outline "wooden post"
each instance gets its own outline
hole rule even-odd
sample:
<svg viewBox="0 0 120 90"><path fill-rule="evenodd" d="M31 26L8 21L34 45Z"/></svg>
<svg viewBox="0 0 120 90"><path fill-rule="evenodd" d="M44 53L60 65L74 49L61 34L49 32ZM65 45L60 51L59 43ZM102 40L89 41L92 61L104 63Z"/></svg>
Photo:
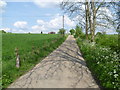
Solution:
<svg viewBox="0 0 120 90"><path fill-rule="evenodd" d="M15 48L16 60L16 67L19 68L20 66L20 57L18 52L18 48Z"/></svg>

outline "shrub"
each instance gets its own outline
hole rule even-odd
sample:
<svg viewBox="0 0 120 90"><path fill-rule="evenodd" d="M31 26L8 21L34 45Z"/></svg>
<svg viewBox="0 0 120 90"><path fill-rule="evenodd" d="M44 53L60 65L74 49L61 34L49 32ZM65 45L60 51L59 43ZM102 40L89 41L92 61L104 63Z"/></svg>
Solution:
<svg viewBox="0 0 120 90"><path fill-rule="evenodd" d="M75 31L76 30L72 29L70 31L71 35L74 35Z"/></svg>
<svg viewBox="0 0 120 90"><path fill-rule="evenodd" d="M113 51L110 47L102 46L94 43L90 43L87 41L82 41L81 39L77 39L77 42L86 61L88 66L92 72L97 78L100 82L101 86L105 88L119 88L119 84L120 78L118 77L120 74L119 66L119 62L120 58L118 53L114 51L113 53Z"/></svg>
<svg viewBox="0 0 120 90"><path fill-rule="evenodd" d="M58 34L61 34L63 37L65 34L65 32L66 30L62 28L61 30L60 28Z"/></svg>
<svg viewBox="0 0 120 90"><path fill-rule="evenodd" d="M109 47L114 51L118 52L119 48L118 50L118 41L119 43L118 39L118 35L99 35L101 36L96 36L96 40L95 38L96 43L100 45L100 46L104 46Z"/></svg>

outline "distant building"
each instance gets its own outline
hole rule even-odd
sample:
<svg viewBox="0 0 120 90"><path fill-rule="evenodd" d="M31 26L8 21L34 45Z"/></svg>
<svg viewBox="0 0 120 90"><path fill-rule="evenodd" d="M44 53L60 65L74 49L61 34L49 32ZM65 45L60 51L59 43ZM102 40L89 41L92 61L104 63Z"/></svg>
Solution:
<svg viewBox="0 0 120 90"><path fill-rule="evenodd" d="M55 32L50 32L47 34L55 34Z"/></svg>

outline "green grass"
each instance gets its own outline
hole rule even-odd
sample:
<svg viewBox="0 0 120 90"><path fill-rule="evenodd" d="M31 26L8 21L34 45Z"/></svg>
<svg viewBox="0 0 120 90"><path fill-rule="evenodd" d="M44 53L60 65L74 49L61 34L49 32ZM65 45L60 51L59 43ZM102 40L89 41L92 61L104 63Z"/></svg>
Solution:
<svg viewBox="0 0 120 90"><path fill-rule="evenodd" d="M109 47L114 51L118 51L118 44L120 41L118 41L118 35L99 35L101 36L96 36L95 40L98 45L102 46Z"/></svg>
<svg viewBox="0 0 120 90"><path fill-rule="evenodd" d="M65 37L62 37L56 34L3 34L2 37L2 72L2 82L3 88L5 88L9 85L15 80L26 72L30 70L32 68L38 63L46 56L60 45L65 39ZM15 65L16 63L15 48L18 48L19 50L20 59L21 63L21 66L18 70Z"/></svg>
<svg viewBox="0 0 120 90"><path fill-rule="evenodd" d="M2 33L0 31L0 89L2 89Z"/></svg>
<svg viewBox="0 0 120 90"><path fill-rule="evenodd" d="M96 36L96 42L98 43L94 44L96 43L90 43L86 40L82 40L81 38L77 39L78 46L79 46L84 58L86 61L87 65L93 74L97 78L100 83L100 85L104 88L114 88L118 89L120 86L119 87L120 81L120 77L119 79L120 74L119 63L120 59L119 54L120 56L120 51L118 49L118 36L116 35L107 35L103 36L103 35L101 36Z"/></svg>

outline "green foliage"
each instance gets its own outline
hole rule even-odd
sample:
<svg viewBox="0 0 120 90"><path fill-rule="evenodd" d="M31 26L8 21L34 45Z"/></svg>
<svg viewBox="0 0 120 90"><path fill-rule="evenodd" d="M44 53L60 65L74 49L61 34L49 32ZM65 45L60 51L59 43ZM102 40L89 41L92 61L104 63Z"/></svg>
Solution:
<svg viewBox="0 0 120 90"><path fill-rule="evenodd" d="M106 35L106 32L104 31L101 33L104 35Z"/></svg>
<svg viewBox="0 0 120 90"><path fill-rule="evenodd" d="M66 30L62 28L61 30L60 28L58 34L61 34L63 37L65 34L65 32Z"/></svg>
<svg viewBox="0 0 120 90"><path fill-rule="evenodd" d="M118 50L118 35L98 35L100 36L96 36L95 40L98 45L103 46L109 47L113 49L114 51L118 52L119 48Z"/></svg>
<svg viewBox="0 0 120 90"><path fill-rule="evenodd" d="M75 33L74 37L77 38L77 37L84 38L85 36L83 32L82 33L82 28L81 27L77 25L75 29Z"/></svg>
<svg viewBox="0 0 120 90"><path fill-rule="evenodd" d="M72 29L70 31L71 35L74 35L75 31L76 30Z"/></svg>
<svg viewBox="0 0 120 90"><path fill-rule="evenodd" d="M119 64L120 57L119 56L120 52L116 52L115 48L114 50L115 45L117 47L115 42L109 40L113 39L111 40L115 40L119 39L115 36L117 35L105 35L105 37L104 38L96 37L98 41L97 40L97 44L93 43L95 42L89 43L88 41L84 40L84 41L81 39L77 39L77 42L80 48L84 58L85 58L87 64L89 68L92 72L97 78L100 82L101 86L105 88L114 88L118 89L119 87L119 83L120 79L119 77L120 73ZM107 43L111 42L112 46L111 48L111 45ZM108 38L110 39L105 39ZM104 44L103 42L104 40ZM114 47L113 46L114 44Z"/></svg>
<svg viewBox="0 0 120 90"><path fill-rule="evenodd" d="M3 30L0 30L0 33L7 33Z"/></svg>
<svg viewBox="0 0 120 90"><path fill-rule="evenodd" d="M0 90L2 89L2 33L0 33Z"/></svg>
<svg viewBox="0 0 120 90"><path fill-rule="evenodd" d="M120 27L120 25L118 29L116 29L116 32L120 33L120 28L119 30Z"/></svg>
<svg viewBox="0 0 120 90"><path fill-rule="evenodd" d="M46 56L60 45L65 39L65 36L64 38L58 35L54 34L55 35L48 34L50 35L44 34L13 34L3 34L2 39L2 50L3 48L2 57L3 55L2 60L2 82L3 88L5 88L10 84L16 79L23 74L28 71L32 68L38 63ZM19 69L15 67L16 61L15 50L16 46L19 50L19 53L20 57L21 67Z"/></svg>
<svg viewBox="0 0 120 90"><path fill-rule="evenodd" d="M97 32L96 35L97 36L99 36L103 34L101 32Z"/></svg>

